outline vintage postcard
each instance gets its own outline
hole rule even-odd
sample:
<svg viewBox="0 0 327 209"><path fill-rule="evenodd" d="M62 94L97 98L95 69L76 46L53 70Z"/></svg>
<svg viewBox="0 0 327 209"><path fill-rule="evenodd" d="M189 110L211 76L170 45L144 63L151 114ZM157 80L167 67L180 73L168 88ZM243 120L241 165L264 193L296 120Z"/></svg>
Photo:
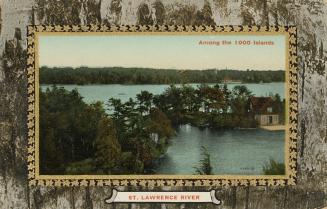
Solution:
<svg viewBox="0 0 327 209"><path fill-rule="evenodd" d="M100 25L78 26L40 26L28 26L28 82L29 104L28 109L29 147L28 164L30 185L53 185L57 186L96 185L183 186L292 185L296 183L296 156L297 118L296 27L222 26L113 26Z"/></svg>

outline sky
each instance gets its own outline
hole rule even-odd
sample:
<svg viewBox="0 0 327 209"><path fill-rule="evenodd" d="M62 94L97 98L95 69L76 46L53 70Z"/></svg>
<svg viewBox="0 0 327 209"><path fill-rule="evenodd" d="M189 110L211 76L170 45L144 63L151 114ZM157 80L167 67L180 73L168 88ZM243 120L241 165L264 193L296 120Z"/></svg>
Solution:
<svg viewBox="0 0 327 209"><path fill-rule="evenodd" d="M96 67L142 67L146 68L203 70L204 69L231 69L244 70L248 69L257 70L285 70L285 36L281 35L184 35L83 35L78 35L43 35L39 37L39 66L60 67L66 66L75 67L83 66ZM231 45L220 45L224 39L233 42L242 40L255 41L273 41L275 45L271 46L253 45L247 46ZM215 45L200 45L199 41L215 41L220 42L219 46Z"/></svg>

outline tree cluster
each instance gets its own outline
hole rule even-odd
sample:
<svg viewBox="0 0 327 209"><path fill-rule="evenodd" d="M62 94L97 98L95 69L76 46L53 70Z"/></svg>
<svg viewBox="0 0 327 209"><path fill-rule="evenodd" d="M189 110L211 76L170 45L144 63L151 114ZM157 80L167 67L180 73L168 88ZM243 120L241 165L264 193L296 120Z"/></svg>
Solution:
<svg viewBox="0 0 327 209"><path fill-rule="evenodd" d="M41 165L40 170L42 174L111 174L144 173L150 172L156 159L165 152L169 137L174 133L169 120L160 110L155 108L149 109L149 105L145 100L151 95L143 92L139 95L137 101L131 100L123 104L118 100L110 99L108 106L115 109L113 115L109 116L105 111L104 105L100 102L96 102L91 104L86 104L77 90L68 91L63 88L53 86L44 92L40 92L40 153Z"/></svg>
<svg viewBox="0 0 327 209"><path fill-rule="evenodd" d="M71 91L53 86L40 93L40 138L41 174L134 174L155 173L158 160L166 151L169 144L169 140L174 133L173 127L183 124L188 123L198 127L223 128L252 128L258 126L249 108L249 98L253 95L244 85L236 86L230 91L226 85L217 85L211 86L202 84L195 87L186 84L179 87L172 85L161 94L155 95L147 91L141 91L134 99L130 98L127 102L123 102L119 99L110 98L107 103L107 114L103 103L97 102L87 105L76 89ZM276 108L283 108L284 103L280 99L279 94L273 97Z"/></svg>
<svg viewBox="0 0 327 209"><path fill-rule="evenodd" d="M231 90L227 89L227 85L221 85L217 84L213 86L202 84L195 87L188 85L183 85L179 87L172 85L162 94L154 96L153 101L154 105L164 112L172 122L175 125L189 123L195 126L202 127L209 127L217 129L224 128L253 128L258 126L251 112L249 112L249 98L253 96L246 86L240 85L241 86L236 86Z"/></svg>
<svg viewBox="0 0 327 209"><path fill-rule="evenodd" d="M248 70L244 71L238 70L218 70L214 69L206 70L181 70L161 69L139 68L131 68L113 67L99 68L79 67L77 68L65 67L58 68L40 67L40 83L45 84L76 84L80 85L93 84L170 84L193 83L217 83L235 81L246 83L254 83L285 82L285 71L262 71Z"/></svg>

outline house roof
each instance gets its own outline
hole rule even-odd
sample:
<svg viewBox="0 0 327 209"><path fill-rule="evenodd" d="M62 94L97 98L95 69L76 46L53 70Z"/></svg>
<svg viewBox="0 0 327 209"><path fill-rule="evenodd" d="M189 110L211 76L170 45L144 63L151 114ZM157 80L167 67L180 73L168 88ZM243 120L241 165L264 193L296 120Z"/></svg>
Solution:
<svg viewBox="0 0 327 209"><path fill-rule="evenodd" d="M262 114L267 113L267 108L273 106L273 101L271 97L251 97L250 100L251 105L252 103L251 109L253 112Z"/></svg>

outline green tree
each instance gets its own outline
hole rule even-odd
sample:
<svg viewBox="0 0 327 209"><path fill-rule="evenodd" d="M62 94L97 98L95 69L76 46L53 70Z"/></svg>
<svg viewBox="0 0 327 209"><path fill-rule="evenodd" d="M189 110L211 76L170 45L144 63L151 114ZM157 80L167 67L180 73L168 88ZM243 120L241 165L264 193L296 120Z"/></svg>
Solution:
<svg viewBox="0 0 327 209"><path fill-rule="evenodd" d="M96 137L98 125L98 122L106 115L103 106L103 102L96 102L86 106L84 110L80 112L80 114L76 113L75 119L73 123L74 124L71 128L72 132L75 132L76 134L74 137L74 147L77 152L75 154L76 160L81 160L85 159L85 156L92 156L94 152L94 140Z"/></svg>
<svg viewBox="0 0 327 209"><path fill-rule="evenodd" d="M182 122L185 111L185 98L183 98L182 94L181 89L175 86L176 85L172 85L168 88L167 88L165 92L163 93L166 100L167 110L167 114L173 123L178 124Z"/></svg>
<svg viewBox="0 0 327 209"><path fill-rule="evenodd" d="M112 117L117 120L121 118L123 110L123 105L120 99L110 98L108 101L107 107L108 105L108 110L112 112Z"/></svg>
<svg viewBox="0 0 327 209"><path fill-rule="evenodd" d="M238 80L244 82L256 83L261 82L283 82L285 79L285 70L271 71L258 71L250 70L246 71L236 70L185 70L181 71L169 69L134 68L112 67L97 68L81 67L76 68L68 67L50 67L42 66L40 69L40 83L45 84L170 84L203 83L220 83L223 77L230 80ZM13 43L9 41L5 47L11 49L16 45ZM19 60L20 64L26 64ZM6 62L6 58L4 64L12 62ZM318 48L321 52L322 47Z"/></svg>
<svg viewBox="0 0 327 209"><path fill-rule="evenodd" d="M98 102L89 105L84 102L77 90L68 91L63 88L59 88L55 86L44 91L40 91L40 159L42 163L40 172L43 174L61 174L66 170L65 168L72 163L94 157L94 141L96 137L98 129L98 124L101 119L106 116L102 103Z"/></svg>
<svg viewBox="0 0 327 209"><path fill-rule="evenodd" d="M127 136L127 132L128 128L127 123L128 118L126 118L126 108L124 103L122 103L120 99L110 98L107 105L110 112L112 112L110 115L114 122L116 128L117 134L117 136L122 147L128 147L129 145L128 139Z"/></svg>
<svg viewBox="0 0 327 209"><path fill-rule="evenodd" d="M266 163L263 167L263 171L264 175L284 175L285 173L285 165L284 163L280 163L272 159L270 159L269 163Z"/></svg>
<svg viewBox="0 0 327 209"><path fill-rule="evenodd" d="M171 125L171 121L169 119L160 109L156 108L155 108L151 110L150 117L146 122L145 128L146 127L148 133L156 133L158 134L160 138L167 138L171 137L174 133L174 131Z"/></svg>
<svg viewBox="0 0 327 209"><path fill-rule="evenodd" d="M63 159L64 154L59 154L61 153L57 145L55 135L55 131L53 128L49 129L48 129L46 134L44 138L42 138L40 145L41 150L40 151L41 159L40 166L41 172L42 172L49 174L56 174L60 173L63 169L64 164Z"/></svg>
<svg viewBox="0 0 327 209"><path fill-rule="evenodd" d="M184 84L181 88L181 92L184 104L185 104L185 109L186 107L187 112L198 111L201 105L197 98L196 97L196 93L195 89L191 86L190 85L186 85Z"/></svg>
<svg viewBox="0 0 327 209"><path fill-rule="evenodd" d="M228 108L230 105L230 101L231 93L228 88L226 84L224 84L222 91L223 91L224 99L224 104L223 111L225 114L226 112L227 114Z"/></svg>
<svg viewBox="0 0 327 209"><path fill-rule="evenodd" d="M205 84L202 84L198 87L197 92L198 98L201 102L202 105L200 105L204 108L204 112L208 113L209 112L210 98L208 96L209 93L208 93L210 89L209 85Z"/></svg>
<svg viewBox="0 0 327 209"><path fill-rule="evenodd" d="M108 118L103 118L99 123L97 136L95 142L96 149L95 156L95 162L97 170L107 174L110 174L115 173L115 169L119 168L118 167L121 154L121 147L118 141L115 128L114 127L112 120Z"/></svg>
<svg viewBox="0 0 327 209"><path fill-rule="evenodd" d="M167 112L169 108L169 106L168 102L166 98L167 96L164 94L160 94L158 95L154 95L153 100L154 105L158 108L164 112Z"/></svg>
<svg viewBox="0 0 327 209"><path fill-rule="evenodd" d="M207 149L203 146L201 146L201 155L204 157L200 160L200 164L199 167L195 167L195 170L196 174L203 175L211 175L213 174L212 169L210 157L210 154L209 154Z"/></svg>
<svg viewBox="0 0 327 209"><path fill-rule="evenodd" d="M219 85L215 85L215 86L210 88L207 96L210 103L209 106L210 110L211 109L215 112L219 112L225 107L225 103L223 91L219 88Z"/></svg>
<svg viewBox="0 0 327 209"><path fill-rule="evenodd" d="M141 91L141 93L136 95L137 99L139 103L139 104L138 108L142 116L144 114L142 113L148 114L150 111L152 105L153 95L153 94L147 91Z"/></svg>
<svg viewBox="0 0 327 209"><path fill-rule="evenodd" d="M236 114L242 117L247 113L248 109L248 103L249 99L252 95L251 91L245 86L241 85L240 85L233 87L232 93L231 106L233 113L238 113Z"/></svg>

